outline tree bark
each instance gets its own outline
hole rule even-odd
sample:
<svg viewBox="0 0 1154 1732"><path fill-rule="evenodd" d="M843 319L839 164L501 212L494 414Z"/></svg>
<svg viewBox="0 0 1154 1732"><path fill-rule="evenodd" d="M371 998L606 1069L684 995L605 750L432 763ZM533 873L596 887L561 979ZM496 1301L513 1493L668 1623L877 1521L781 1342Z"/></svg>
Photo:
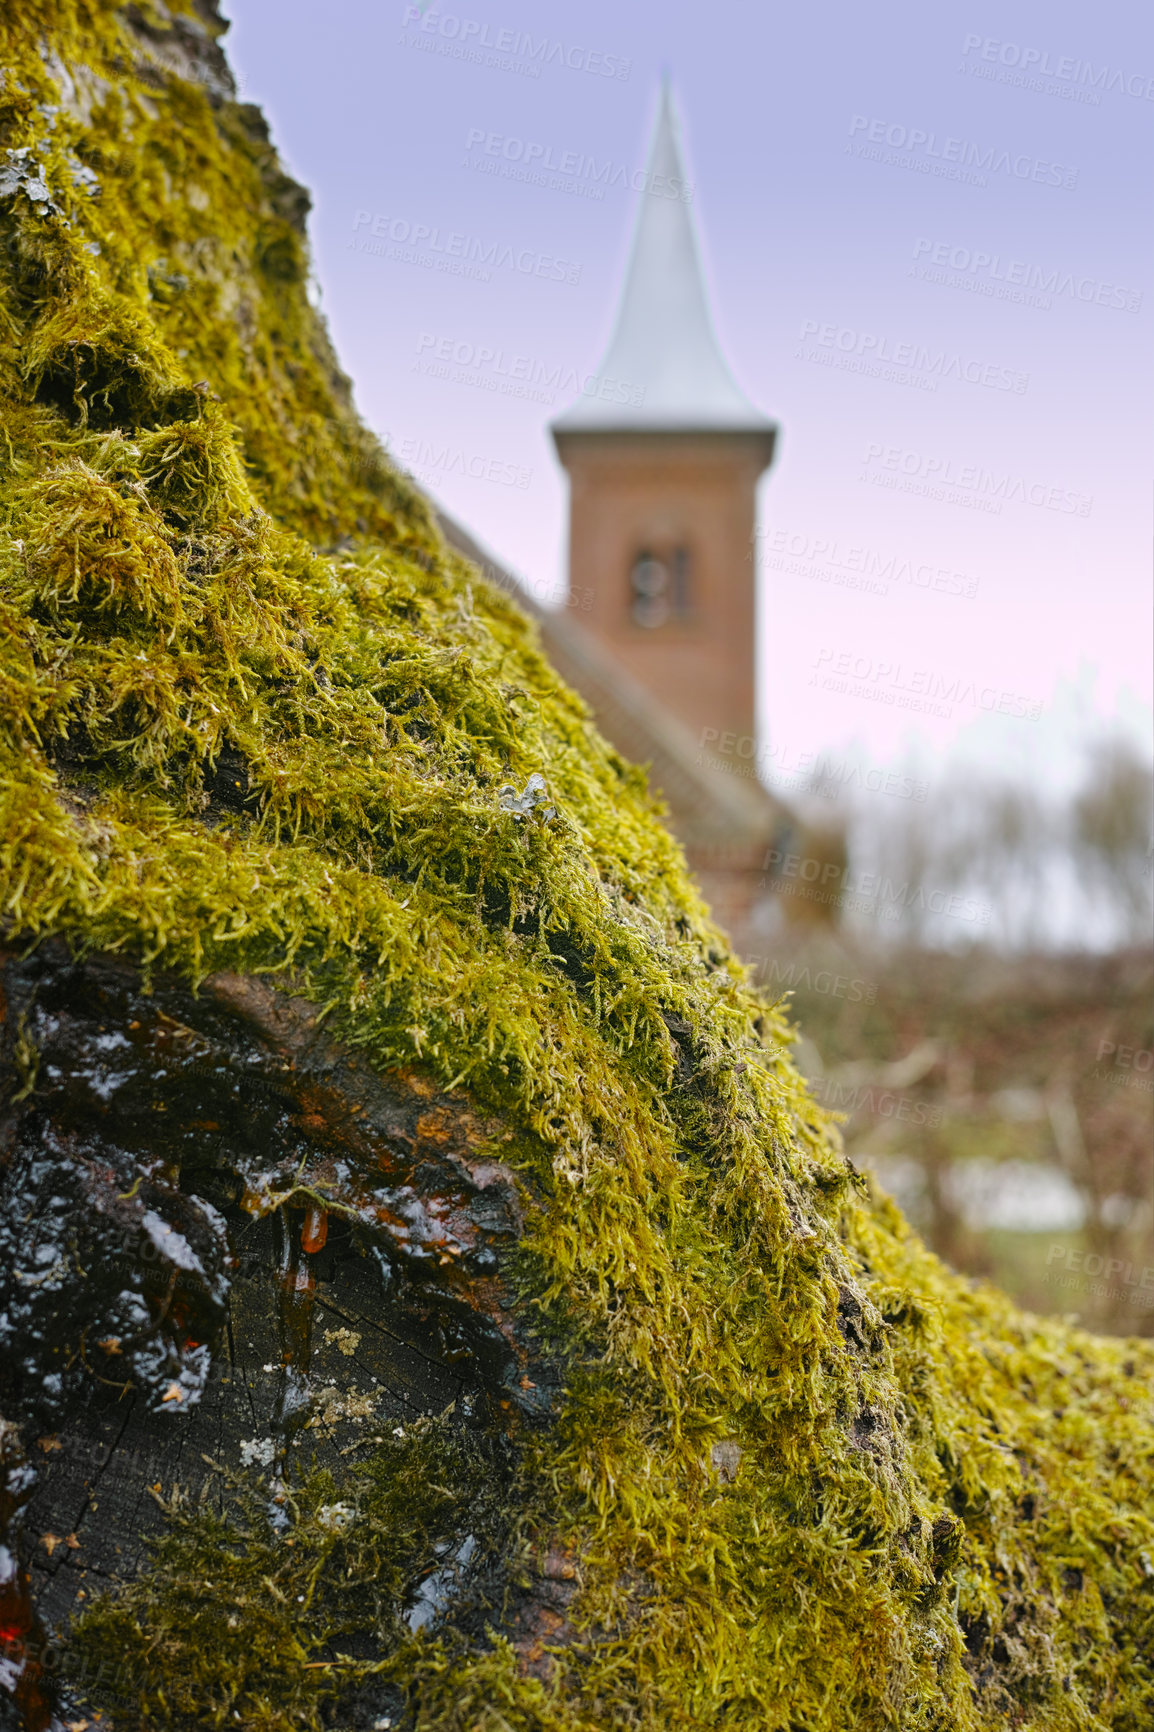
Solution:
<svg viewBox="0 0 1154 1732"><path fill-rule="evenodd" d="M21 1527L26 1586L15 1616L50 1635L96 1588L126 1582L140 1570L164 1518L149 1488L202 1485L212 1463L265 1467L274 1519L288 1458L301 1452L332 1468L422 1415L451 1414L453 1424L508 1439L548 1423L555 1376L514 1311L507 1264L522 1227L522 1199L511 1170L492 1154L505 1129L410 1071L381 1077L326 1032L314 1006L250 978L216 974L196 993L169 977L145 984L139 971L113 955L74 960L60 942L2 959L3 1060L15 1099L3 1119L0 1164L0 1255L6 1360L0 1408L21 1430L26 1463L19 1507L10 1499L9 1524ZM556 1601L560 1566L547 1559L541 1583L547 1601ZM541 1620L523 1604L516 1629L530 1641Z"/></svg>

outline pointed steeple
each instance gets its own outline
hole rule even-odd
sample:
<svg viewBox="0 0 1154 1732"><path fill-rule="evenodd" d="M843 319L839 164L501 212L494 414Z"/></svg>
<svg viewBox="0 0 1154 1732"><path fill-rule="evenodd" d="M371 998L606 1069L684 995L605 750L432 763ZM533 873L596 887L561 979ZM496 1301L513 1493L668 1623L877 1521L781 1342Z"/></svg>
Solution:
<svg viewBox="0 0 1154 1732"><path fill-rule="evenodd" d="M734 380L714 335L692 220L670 86L666 78L616 329L590 390L553 422L555 432L616 431L769 430L772 424L747 399Z"/></svg>

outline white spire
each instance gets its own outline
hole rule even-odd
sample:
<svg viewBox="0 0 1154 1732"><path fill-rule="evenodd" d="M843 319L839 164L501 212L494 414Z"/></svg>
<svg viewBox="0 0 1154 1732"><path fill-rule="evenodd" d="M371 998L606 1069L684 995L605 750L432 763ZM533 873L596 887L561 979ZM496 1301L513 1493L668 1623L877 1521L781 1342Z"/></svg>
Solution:
<svg viewBox="0 0 1154 1732"><path fill-rule="evenodd" d="M768 430L772 425L746 398L733 379L713 331L696 242L669 83L665 81L628 271L615 331L605 357L587 392L552 424L556 431L615 430Z"/></svg>

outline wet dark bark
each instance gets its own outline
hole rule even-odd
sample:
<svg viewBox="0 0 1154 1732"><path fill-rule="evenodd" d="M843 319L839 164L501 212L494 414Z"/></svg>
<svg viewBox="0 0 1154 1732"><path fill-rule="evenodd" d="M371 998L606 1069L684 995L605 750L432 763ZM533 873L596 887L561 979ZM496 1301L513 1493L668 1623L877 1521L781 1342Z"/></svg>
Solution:
<svg viewBox="0 0 1154 1732"><path fill-rule="evenodd" d="M0 959L4 1106L0 1127L0 1397L18 1493L8 1496L10 1536L25 1575L7 1583L12 1650L28 1726L45 1723L34 1699L37 1628L59 1630L84 1598L139 1571L162 1517L149 1487L202 1484L212 1461L267 1468L274 1521L278 1478L297 1447L331 1466L417 1415L452 1413L452 1422L510 1438L548 1422L556 1376L518 1320L508 1270L523 1222L513 1173L495 1157L505 1131L411 1072L382 1076L327 1034L312 1005L247 977L213 976L195 997L181 981L158 976L147 991L137 968L110 955L77 962L59 943ZM510 1632L530 1640L539 1619L522 1603ZM553 1559L542 1578L547 1596L558 1566Z"/></svg>

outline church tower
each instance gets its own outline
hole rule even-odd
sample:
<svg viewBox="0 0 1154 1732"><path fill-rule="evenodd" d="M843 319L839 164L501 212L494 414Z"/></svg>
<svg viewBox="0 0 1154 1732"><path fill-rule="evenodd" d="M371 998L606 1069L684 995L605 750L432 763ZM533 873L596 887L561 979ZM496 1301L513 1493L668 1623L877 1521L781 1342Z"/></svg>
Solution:
<svg viewBox="0 0 1154 1732"><path fill-rule="evenodd" d="M551 424L558 454L570 477L569 581L572 600L581 595L581 620L662 706L691 730L696 741L718 742L728 732L744 743L728 749L752 758L755 732L755 491L758 478L771 462L777 429L745 398L730 372L714 335L691 215L669 84L665 84L616 328L601 367L585 395Z"/></svg>

